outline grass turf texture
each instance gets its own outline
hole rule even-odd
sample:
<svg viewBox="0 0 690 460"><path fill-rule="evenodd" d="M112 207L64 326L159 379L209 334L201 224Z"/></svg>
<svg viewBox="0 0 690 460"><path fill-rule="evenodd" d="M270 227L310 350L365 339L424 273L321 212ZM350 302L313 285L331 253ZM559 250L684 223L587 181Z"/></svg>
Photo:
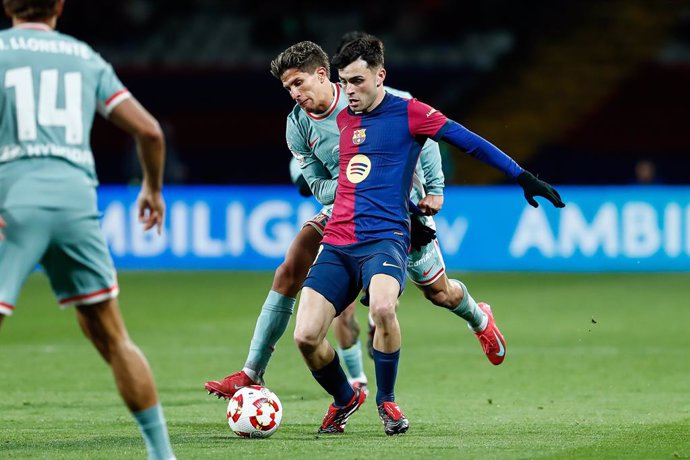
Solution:
<svg viewBox="0 0 690 460"><path fill-rule="evenodd" d="M209 397L202 388L205 380L219 378L242 368L258 311L270 286L271 274L256 273L121 273L121 305L132 337L142 348L153 366L177 458L325 458L334 459L413 458L690 458L690 351L688 293L690 274L625 275L471 274L461 275L476 299L490 301L508 344L506 362L495 368L485 358L476 339L458 317L428 304L414 287L408 286L398 311L404 339L396 394L412 425L407 435L387 439L377 416L372 390L371 398L350 420L345 435L318 438L315 433L330 400L310 376L292 341L293 320L271 361L266 382L285 406L282 427L267 441L235 438L225 422L226 401ZM25 287L14 316L4 320L0 334L2 396L0 403L0 458L144 458L144 445L134 424L117 395L108 369L80 332L71 310L59 312L44 276L33 275ZM365 356L365 368L374 387L373 363ZM359 306L358 316L365 332L366 308Z"/></svg>

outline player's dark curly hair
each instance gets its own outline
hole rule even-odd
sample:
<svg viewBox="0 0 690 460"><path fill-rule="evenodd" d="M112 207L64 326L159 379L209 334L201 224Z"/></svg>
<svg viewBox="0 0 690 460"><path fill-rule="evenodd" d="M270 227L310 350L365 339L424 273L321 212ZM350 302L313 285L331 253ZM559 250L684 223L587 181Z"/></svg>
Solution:
<svg viewBox="0 0 690 460"><path fill-rule="evenodd" d="M293 45L288 48L271 61L270 67L272 75L280 80L284 72L292 68L296 68L303 72L313 73L317 68L322 67L326 68L328 74L330 77L330 67L327 55L320 46L310 41L304 41Z"/></svg>
<svg viewBox="0 0 690 460"><path fill-rule="evenodd" d="M354 40L345 44L339 52L332 59L331 64L338 69L343 68L360 58L364 60L369 67L384 67L384 46L381 40L374 36L366 34L366 36Z"/></svg>
<svg viewBox="0 0 690 460"><path fill-rule="evenodd" d="M3 0L3 5L6 12L9 16L16 17L24 21L39 21L47 19L51 17L55 14L55 10L58 0Z"/></svg>

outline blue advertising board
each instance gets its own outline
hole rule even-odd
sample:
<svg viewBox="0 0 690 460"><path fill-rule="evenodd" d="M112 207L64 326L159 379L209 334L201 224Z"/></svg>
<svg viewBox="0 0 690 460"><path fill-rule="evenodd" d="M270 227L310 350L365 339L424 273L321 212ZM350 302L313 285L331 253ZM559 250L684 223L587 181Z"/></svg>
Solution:
<svg viewBox="0 0 690 460"><path fill-rule="evenodd" d="M448 270L507 271L690 271L690 187L612 187L558 187L567 206L559 210L540 198L541 206L535 209L527 205L518 186L447 187L443 209L436 219L438 236ZM143 232L137 218L136 200L138 188L103 186L99 190L99 206L103 213L103 228L118 269L185 269L273 270L279 265L292 239L305 221L317 213L320 207L315 200L301 198L292 186L182 186L166 188L167 215L163 233Z"/></svg>

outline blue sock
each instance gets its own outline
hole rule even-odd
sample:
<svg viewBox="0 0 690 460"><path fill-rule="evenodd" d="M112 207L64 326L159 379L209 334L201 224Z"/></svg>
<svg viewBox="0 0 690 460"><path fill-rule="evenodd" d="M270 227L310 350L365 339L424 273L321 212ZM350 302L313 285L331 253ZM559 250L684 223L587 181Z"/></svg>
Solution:
<svg viewBox="0 0 690 460"><path fill-rule="evenodd" d="M295 298L285 296L277 292L271 290L268 295L257 320L247 359L244 367L248 368L256 372L258 379L262 376L275 348L277 342L286 330L293 312L295 302Z"/></svg>
<svg viewBox="0 0 690 460"><path fill-rule="evenodd" d="M166 424L160 402L150 408L132 413L144 438L149 460L166 460L175 458L170 443Z"/></svg>
<svg viewBox="0 0 690 460"><path fill-rule="evenodd" d="M392 353L386 353L373 349L377 388L376 403L378 407L385 401L395 402L394 388L397 375L397 370L400 352L400 349Z"/></svg>
<svg viewBox="0 0 690 460"><path fill-rule="evenodd" d="M354 345L346 349L338 349L339 354L343 357L346 369L350 379L355 379L359 381L366 382L367 380L363 370L362 354L361 349L361 342L358 340Z"/></svg>
<svg viewBox="0 0 690 460"><path fill-rule="evenodd" d="M341 407L346 406L352 399L354 395L354 391L348 382L345 374L339 363L339 358L336 352L333 361L320 369L311 371L312 375L325 390L334 397L335 406Z"/></svg>

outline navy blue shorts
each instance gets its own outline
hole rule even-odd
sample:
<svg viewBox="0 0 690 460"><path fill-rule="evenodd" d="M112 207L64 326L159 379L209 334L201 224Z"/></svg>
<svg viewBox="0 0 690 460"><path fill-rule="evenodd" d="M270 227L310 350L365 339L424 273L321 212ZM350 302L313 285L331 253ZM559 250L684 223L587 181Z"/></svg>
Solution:
<svg viewBox="0 0 690 460"><path fill-rule="evenodd" d="M385 239L339 246L323 243L304 283L304 287L308 287L318 292L334 305L337 316L356 299L361 290L365 290L365 300L368 296L368 289L372 277L377 274L387 274L399 281L401 294L404 288L408 258L407 251L399 242Z"/></svg>

